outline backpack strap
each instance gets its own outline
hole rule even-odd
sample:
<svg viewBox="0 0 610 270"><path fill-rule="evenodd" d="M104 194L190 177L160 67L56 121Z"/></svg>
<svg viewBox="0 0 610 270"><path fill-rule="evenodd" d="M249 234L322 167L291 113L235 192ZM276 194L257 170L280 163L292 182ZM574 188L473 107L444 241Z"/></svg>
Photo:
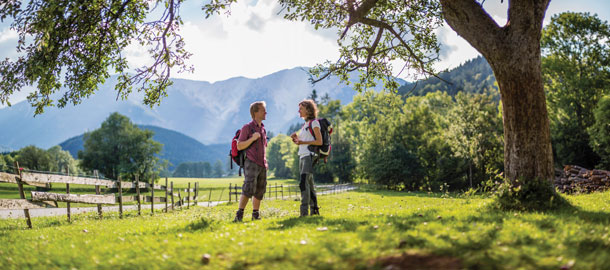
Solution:
<svg viewBox="0 0 610 270"><path fill-rule="evenodd" d="M312 123L313 121L317 121L317 119L312 119L314 120L310 120L308 124L308 128L310 132L314 139L315 140L316 138L314 132L312 128Z"/></svg>

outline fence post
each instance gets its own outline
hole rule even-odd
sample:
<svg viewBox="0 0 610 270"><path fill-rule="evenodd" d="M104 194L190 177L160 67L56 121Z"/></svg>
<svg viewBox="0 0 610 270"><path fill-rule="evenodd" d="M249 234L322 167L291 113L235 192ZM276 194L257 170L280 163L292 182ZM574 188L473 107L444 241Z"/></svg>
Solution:
<svg viewBox="0 0 610 270"><path fill-rule="evenodd" d="M165 177L165 211L167 214L168 210L168 179L169 178Z"/></svg>
<svg viewBox="0 0 610 270"><path fill-rule="evenodd" d="M212 188L210 187L209 195L208 200L208 207L210 207L211 198Z"/></svg>
<svg viewBox="0 0 610 270"><path fill-rule="evenodd" d="M232 183L230 183L229 190L229 203L231 203L231 198L232 200L231 195L232 195L231 192L232 187ZM220 202L220 199L219 200Z"/></svg>
<svg viewBox="0 0 610 270"><path fill-rule="evenodd" d="M179 188L178 193L178 198L179 202L180 210L182 210L183 202L181 195L181 191Z"/></svg>
<svg viewBox="0 0 610 270"><path fill-rule="evenodd" d="M123 218L123 203L122 190L121 179L120 175L118 176L117 177L117 182L119 194L119 210L120 218Z"/></svg>
<svg viewBox="0 0 610 270"><path fill-rule="evenodd" d="M23 184L22 179L23 181L22 171L19 166L19 162L15 161L15 171L16 169L18 176L19 174L19 179L17 182L20 195L21 200L22 199L26 199L23 187ZM29 209L24 209L24 214L26 218L26 222L28 226L31 230L32 224L29 212Z"/></svg>
<svg viewBox="0 0 610 270"><path fill-rule="evenodd" d="M277 201L278 198L278 191L277 182L275 185L275 197Z"/></svg>
<svg viewBox="0 0 610 270"><path fill-rule="evenodd" d="M142 215L141 214L141 205L140 192L139 181L139 177L136 173L135 177L136 191L137 196L138 212L138 216Z"/></svg>
<svg viewBox="0 0 610 270"><path fill-rule="evenodd" d="M174 209L174 196L173 181L171 183L171 208L173 212Z"/></svg>
<svg viewBox="0 0 610 270"><path fill-rule="evenodd" d="M101 220L103 216L102 211L102 204L97 204L98 214L98 215ZM95 185L96 195L100 195L101 194L101 190L99 185ZM96 179L99 179L99 174L98 170L94 170L94 175Z"/></svg>
<svg viewBox="0 0 610 270"><path fill-rule="evenodd" d="M193 205L197 205L197 196L199 196L199 182L195 182L195 189L194 193L195 193L193 196L193 200L195 201Z"/></svg>
<svg viewBox="0 0 610 270"><path fill-rule="evenodd" d="M235 201L238 202L238 196L237 189L238 191L237 185L237 183L234 187ZM241 192L240 193L241 195Z"/></svg>
<svg viewBox="0 0 610 270"><path fill-rule="evenodd" d="M283 184L281 184L281 195L282 193L281 197L282 195L282 200L284 200L284 195Z"/></svg>
<svg viewBox="0 0 610 270"><path fill-rule="evenodd" d="M67 202L67 220L70 224L71 222L71 207L70 202ZM66 193L69 194L70 194L70 185L68 184L66 184ZM68 177L69 175L69 167L66 166L66 173Z"/></svg>
<svg viewBox="0 0 610 270"><path fill-rule="evenodd" d="M190 209L190 202L191 186L191 182L188 183L187 198L187 209Z"/></svg>
<svg viewBox="0 0 610 270"><path fill-rule="evenodd" d="M154 215L154 178L151 177L150 190L151 188L151 215Z"/></svg>

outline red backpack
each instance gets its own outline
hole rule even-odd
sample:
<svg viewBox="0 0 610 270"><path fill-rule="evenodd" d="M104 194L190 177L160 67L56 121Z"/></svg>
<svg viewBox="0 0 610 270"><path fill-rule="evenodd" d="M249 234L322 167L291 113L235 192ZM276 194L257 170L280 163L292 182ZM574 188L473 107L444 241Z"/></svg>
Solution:
<svg viewBox="0 0 610 270"><path fill-rule="evenodd" d="M242 129L238 129L235 134L235 135L232 140L231 145L231 149L229 155L231 159L230 160L230 168L232 171L233 167L233 162L239 166L239 167L238 173L240 177L242 175L241 173L245 163L246 155L246 150L247 148L242 150L238 150L237 146L238 140ZM252 133L253 135L254 131L252 128Z"/></svg>

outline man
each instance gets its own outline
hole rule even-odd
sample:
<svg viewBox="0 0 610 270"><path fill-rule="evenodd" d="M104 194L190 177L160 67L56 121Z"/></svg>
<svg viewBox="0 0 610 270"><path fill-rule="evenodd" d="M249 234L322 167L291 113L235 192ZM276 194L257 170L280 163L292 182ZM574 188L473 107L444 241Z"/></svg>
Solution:
<svg viewBox="0 0 610 270"><path fill-rule="evenodd" d="M242 127L236 148L240 151L246 149L246 158L244 164L244 183L242 187L242 193L240 198L239 207L235 217L234 222L242 222L245 208L250 198L253 197L252 201L253 207L252 220L260 220L260 204L266 191L267 178L267 171L268 167L265 149L267 145L267 135L262 121L266 119L266 103L263 101L258 101L250 104L250 112L253 120Z"/></svg>

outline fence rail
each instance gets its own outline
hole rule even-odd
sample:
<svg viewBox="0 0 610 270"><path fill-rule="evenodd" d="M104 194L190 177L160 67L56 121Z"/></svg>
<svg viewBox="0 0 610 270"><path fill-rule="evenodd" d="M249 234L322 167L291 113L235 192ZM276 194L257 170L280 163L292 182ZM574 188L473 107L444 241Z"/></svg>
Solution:
<svg viewBox="0 0 610 270"><path fill-rule="evenodd" d="M81 194L63 194L46 192L42 192L32 191L31 193L32 201L44 201L67 202L79 203L100 204L116 204L116 199L113 194L109 195L103 195Z"/></svg>

